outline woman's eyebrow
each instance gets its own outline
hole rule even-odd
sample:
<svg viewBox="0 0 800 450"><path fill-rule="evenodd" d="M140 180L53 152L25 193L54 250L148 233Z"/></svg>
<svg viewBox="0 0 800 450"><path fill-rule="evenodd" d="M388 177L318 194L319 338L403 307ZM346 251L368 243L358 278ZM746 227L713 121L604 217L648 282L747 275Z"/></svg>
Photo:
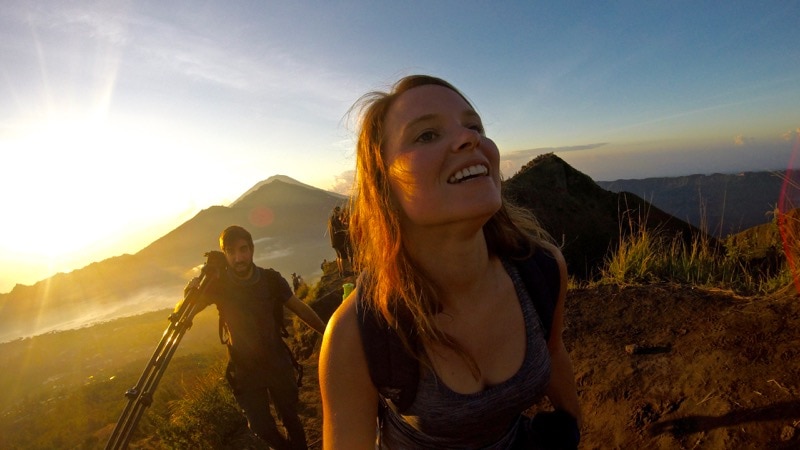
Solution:
<svg viewBox="0 0 800 450"><path fill-rule="evenodd" d="M409 130L414 128L419 124L435 119L437 116L437 114L432 113L428 114L425 114L413 119L406 124L403 128L403 134ZM466 118L474 118L480 120L480 115L473 109L467 109L462 112L462 116Z"/></svg>
<svg viewBox="0 0 800 450"><path fill-rule="evenodd" d="M436 117L436 114L430 113L432 114L425 114L409 121L403 128L404 134L406 131L415 127L419 124L432 120Z"/></svg>
<svg viewBox="0 0 800 450"><path fill-rule="evenodd" d="M474 110L472 109L468 109L470 110L464 110L466 111L462 114L466 117L469 118L481 119L480 115Z"/></svg>

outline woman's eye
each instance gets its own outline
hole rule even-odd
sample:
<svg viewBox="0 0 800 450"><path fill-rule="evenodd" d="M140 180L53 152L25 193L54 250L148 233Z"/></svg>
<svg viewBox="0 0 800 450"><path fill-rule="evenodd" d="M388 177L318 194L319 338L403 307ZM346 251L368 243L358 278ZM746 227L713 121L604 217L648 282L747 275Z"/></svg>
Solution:
<svg viewBox="0 0 800 450"><path fill-rule="evenodd" d="M433 131L426 131L422 133L417 137L416 142L419 142L424 143L433 141L437 136L437 134Z"/></svg>

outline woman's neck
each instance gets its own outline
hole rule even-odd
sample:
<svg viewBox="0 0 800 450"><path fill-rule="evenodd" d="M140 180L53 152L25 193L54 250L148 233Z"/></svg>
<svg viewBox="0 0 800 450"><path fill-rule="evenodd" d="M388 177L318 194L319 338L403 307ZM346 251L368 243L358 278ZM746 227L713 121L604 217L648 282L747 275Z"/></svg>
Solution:
<svg viewBox="0 0 800 450"><path fill-rule="evenodd" d="M419 234L405 238L405 247L413 261L418 265L437 287L441 295L441 299L446 306L460 298L464 298L466 293L473 292L484 280L486 275L491 269L490 265L491 259L482 229L473 234L443 233Z"/></svg>

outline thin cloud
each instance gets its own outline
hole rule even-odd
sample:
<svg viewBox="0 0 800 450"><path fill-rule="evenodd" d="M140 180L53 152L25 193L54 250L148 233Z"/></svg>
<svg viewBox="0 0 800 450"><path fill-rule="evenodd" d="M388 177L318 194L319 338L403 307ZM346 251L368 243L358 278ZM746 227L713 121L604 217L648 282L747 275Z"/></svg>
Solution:
<svg viewBox="0 0 800 450"><path fill-rule="evenodd" d="M797 136L800 136L800 127L799 127L794 130L791 130L781 135L781 138L785 141L790 141L794 140Z"/></svg>
<svg viewBox="0 0 800 450"><path fill-rule="evenodd" d="M755 138L749 137L747 137L743 135L738 135L734 137L734 145L738 147L749 145L755 142Z"/></svg>
<svg viewBox="0 0 800 450"><path fill-rule="evenodd" d="M45 33L52 39L65 35L77 38L86 52L95 50L98 44L107 45L107 51L115 51L127 66L136 68L138 77L153 77L166 80L172 75L188 80L203 82L220 88L276 101L288 98L302 98L309 111L325 110L330 115L341 110L342 98L354 98L352 77L347 74L320 68L312 59L297 55L283 43L254 39L256 43L243 41L240 35L225 28L200 33L187 24L169 22L159 8L140 10L132 8L99 8L82 5L63 5L55 3L51 8L16 8L13 18ZM314 73L313 77L304 75Z"/></svg>
<svg viewBox="0 0 800 450"><path fill-rule="evenodd" d="M354 185L355 175L355 170L349 170L334 176L334 183L330 190L336 193L348 196L352 194Z"/></svg>
<svg viewBox="0 0 800 450"><path fill-rule="evenodd" d="M592 150L606 145L609 143L595 143L593 144L579 145L575 146L553 147L546 147L531 149L518 150L509 152L504 154L502 160L515 161L525 160L525 162L534 157L547 153L555 153L579 151Z"/></svg>

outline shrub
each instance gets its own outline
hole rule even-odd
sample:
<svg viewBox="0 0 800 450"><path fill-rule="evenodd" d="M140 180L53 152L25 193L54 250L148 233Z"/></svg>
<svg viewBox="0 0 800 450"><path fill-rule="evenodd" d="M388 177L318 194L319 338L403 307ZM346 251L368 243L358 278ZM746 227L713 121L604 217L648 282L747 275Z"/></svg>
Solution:
<svg viewBox="0 0 800 450"><path fill-rule="evenodd" d="M309 297L309 285L304 282L299 285L299 286L295 294L296 295L298 299L305 300L309 298L313 298L314 297Z"/></svg>
<svg viewBox="0 0 800 450"><path fill-rule="evenodd" d="M768 254L770 260L765 262L748 258L741 244L732 245L729 240L724 249L712 244L705 233L699 232L688 243L678 236L665 236L661 230L646 229L643 220L629 221L627 230L621 229L619 243L606 259L601 271L600 284L637 284L662 281L726 289L742 294L770 293L782 289L792 282L791 271L781 254Z"/></svg>
<svg viewBox="0 0 800 450"><path fill-rule="evenodd" d="M190 383L184 383L184 397L170 402L168 416L155 419L156 431L164 444L171 448L216 449L227 448L234 441L233 436L241 433L246 426L246 420L241 413L224 376L224 364L219 363L206 375L200 376Z"/></svg>

